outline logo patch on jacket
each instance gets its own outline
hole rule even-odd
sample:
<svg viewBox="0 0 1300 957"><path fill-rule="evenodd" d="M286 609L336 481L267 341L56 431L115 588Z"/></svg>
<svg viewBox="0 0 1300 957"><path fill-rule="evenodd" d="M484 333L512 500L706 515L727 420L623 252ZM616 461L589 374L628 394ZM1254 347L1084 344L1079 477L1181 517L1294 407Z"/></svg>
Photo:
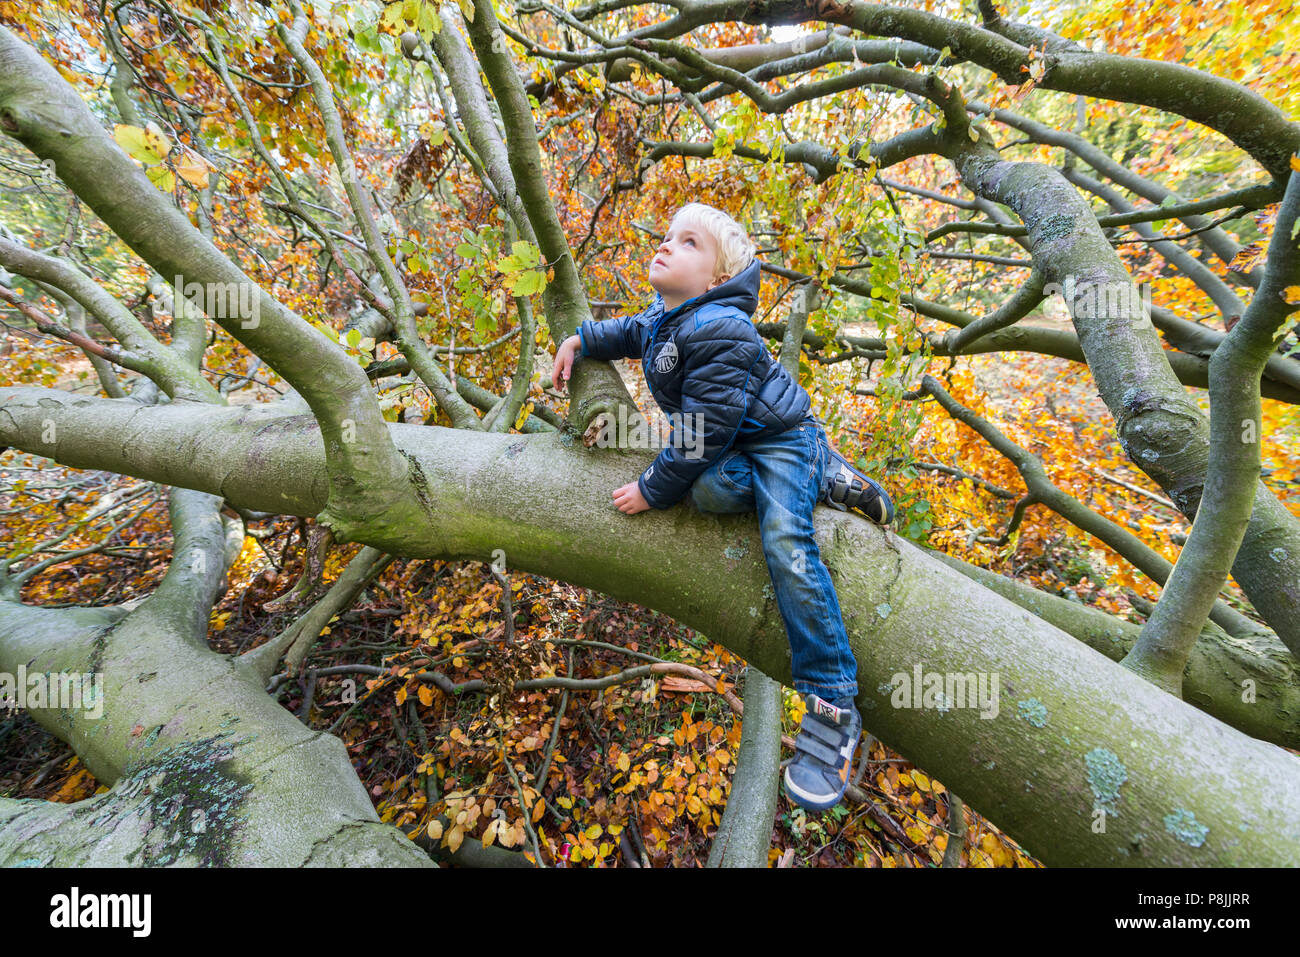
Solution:
<svg viewBox="0 0 1300 957"><path fill-rule="evenodd" d="M670 340L663 345L658 352L655 358L655 370L659 373L666 373L672 370L678 362L678 353L677 348L674 342Z"/></svg>

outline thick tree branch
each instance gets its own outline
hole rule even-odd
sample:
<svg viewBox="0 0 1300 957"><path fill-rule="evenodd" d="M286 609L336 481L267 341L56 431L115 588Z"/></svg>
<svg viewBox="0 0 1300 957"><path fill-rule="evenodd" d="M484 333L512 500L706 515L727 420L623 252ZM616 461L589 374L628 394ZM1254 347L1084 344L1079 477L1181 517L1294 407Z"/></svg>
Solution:
<svg viewBox="0 0 1300 957"><path fill-rule="evenodd" d="M1300 285L1300 245L1296 238L1300 221L1300 176L1293 173L1276 220L1262 283L1252 302L1211 358L1210 395L1211 407L1208 467L1201 507L1169 581L1135 648L1126 658L1124 664L1174 694L1181 694L1183 668L1211 604L1207 596L1223 587L1249 523L1253 501L1260 486L1262 417L1258 380L1266 362L1274 353L1274 335L1298 305L1288 300L1287 287Z"/></svg>

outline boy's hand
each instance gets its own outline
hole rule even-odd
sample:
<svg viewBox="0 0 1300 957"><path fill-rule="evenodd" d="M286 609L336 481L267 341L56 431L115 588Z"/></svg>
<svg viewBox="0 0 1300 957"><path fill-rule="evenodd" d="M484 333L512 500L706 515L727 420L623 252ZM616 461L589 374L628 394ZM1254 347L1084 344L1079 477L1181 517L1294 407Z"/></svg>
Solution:
<svg viewBox="0 0 1300 957"><path fill-rule="evenodd" d="M652 508L641 493L637 480L613 490L613 499L619 510L630 515Z"/></svg>
<svg viewBox="0 0 1300 957"><path fill-rule="evenodd" d="M552 385L555 390L561 392L566 390L574 359L581 342L580 337L575 335L566 339L557 350L552 375Z"/></svg>

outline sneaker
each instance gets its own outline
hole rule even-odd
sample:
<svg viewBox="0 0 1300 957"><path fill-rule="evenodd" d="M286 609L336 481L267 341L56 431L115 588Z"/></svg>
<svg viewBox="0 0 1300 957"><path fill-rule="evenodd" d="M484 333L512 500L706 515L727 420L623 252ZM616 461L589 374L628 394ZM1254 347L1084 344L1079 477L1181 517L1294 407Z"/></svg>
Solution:
<svg viewBox="0 0 1300 957"><path fill-rule="evenodd" d="M799 734L795 738L796 754L786 766L784 780L786 794L793 802L810 811L825 811L839 804L846 790L861 732L861 717L850 695L829 702L814 694L805 694L808 709L803 718Z"/></svg>
<svg viewBox="0 0 1300 957"><path fill-rule="evenodd" d="M882 486L858 470L843 456L831 446L831 460L828 465L820 501L842 511L852 509L879 525L888 525L894 518L894 506L888 494Z"/></svg>

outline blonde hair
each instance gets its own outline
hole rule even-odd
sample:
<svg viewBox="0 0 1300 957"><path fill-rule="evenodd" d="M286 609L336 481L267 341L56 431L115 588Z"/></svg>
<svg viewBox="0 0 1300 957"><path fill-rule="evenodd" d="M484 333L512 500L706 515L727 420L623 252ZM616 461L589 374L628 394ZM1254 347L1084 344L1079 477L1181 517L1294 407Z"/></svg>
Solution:
<svg viewBox="0 0 1300 957"><path fill-rule="evenodd" d="M723 274L733 277L750 265L755 256L756 248L743 226L724 211L703 203L693 202L680 207L672 220L692 224L705 231L714 238L718 248L717 261L715 265L714 279Z"/></svg>

